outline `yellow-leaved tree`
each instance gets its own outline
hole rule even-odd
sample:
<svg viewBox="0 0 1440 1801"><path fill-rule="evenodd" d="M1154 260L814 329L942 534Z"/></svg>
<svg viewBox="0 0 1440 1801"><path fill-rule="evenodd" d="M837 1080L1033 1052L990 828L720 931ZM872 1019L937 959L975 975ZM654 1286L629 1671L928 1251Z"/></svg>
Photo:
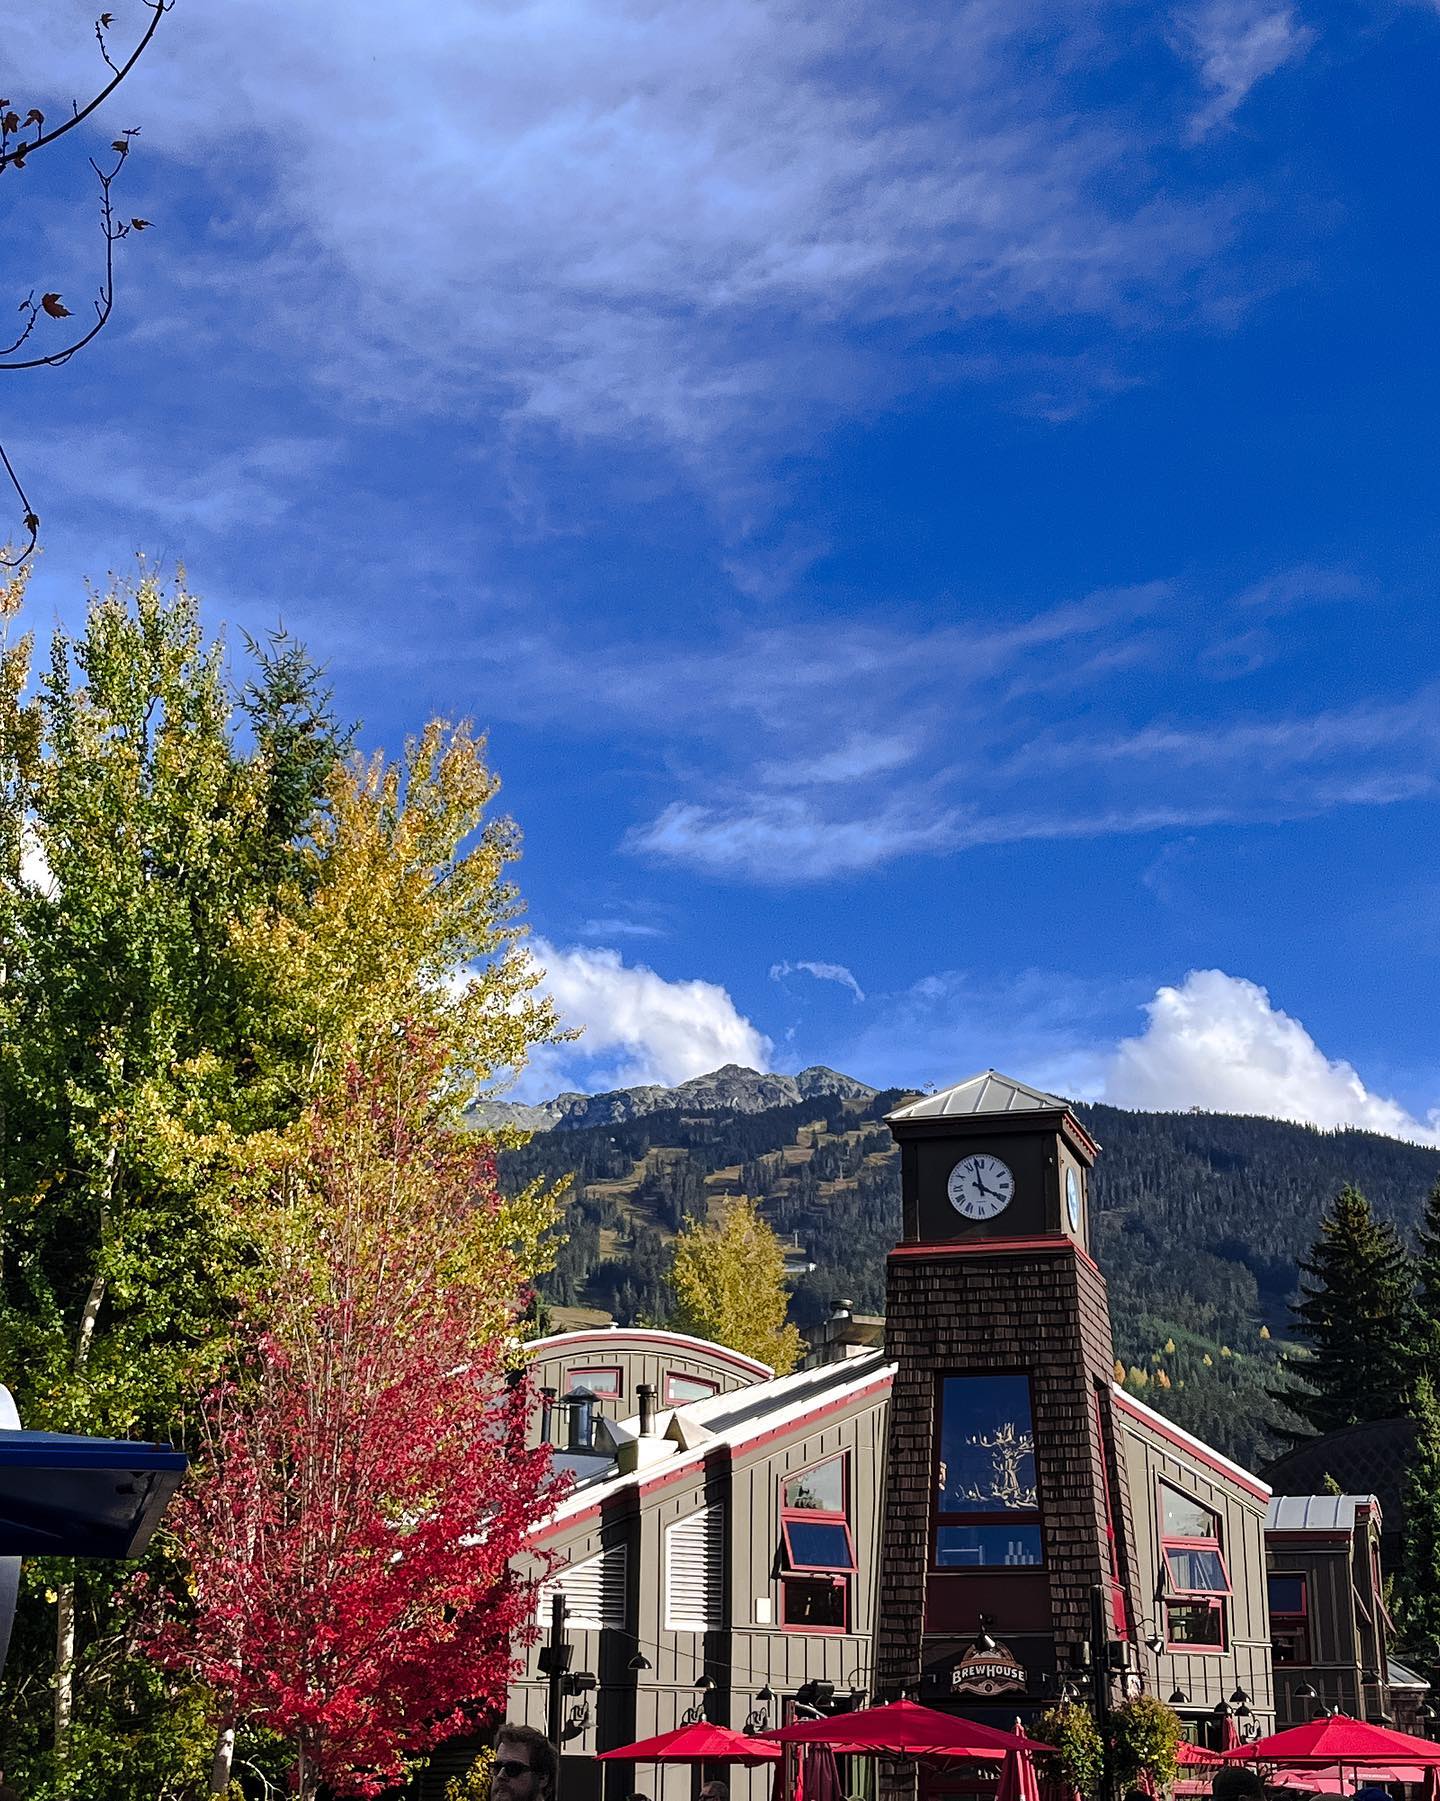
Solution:
<svg viewBox="0 0 1440 1801"><path fill-rule="evenodd" d="M788 1301L781 1244L774 1230L759 1216L755 1201L745 1196L727 1202L716 1224L689 1221L676 1242L670 1279L678 1304L672 1322L676 1328L726 1346L770 1365L779 1376L791 1372L798 1361L804 1344L796 1327L787 1322Z"/></svg>

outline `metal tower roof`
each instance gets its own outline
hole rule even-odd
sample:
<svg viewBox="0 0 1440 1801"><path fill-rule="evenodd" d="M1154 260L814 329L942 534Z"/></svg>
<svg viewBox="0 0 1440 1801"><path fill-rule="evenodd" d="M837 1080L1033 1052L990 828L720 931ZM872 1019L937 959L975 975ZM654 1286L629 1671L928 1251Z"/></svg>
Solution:
<svg viewBox="0 0 1440 1801"><path fill-rule="evenodd" d="M992 1069L988 1069L938 1093L911 1102L886 1116L888 1123L967 1116L1064 1111L1068 1104L1063 1098L1042 1092Z"/></svg>

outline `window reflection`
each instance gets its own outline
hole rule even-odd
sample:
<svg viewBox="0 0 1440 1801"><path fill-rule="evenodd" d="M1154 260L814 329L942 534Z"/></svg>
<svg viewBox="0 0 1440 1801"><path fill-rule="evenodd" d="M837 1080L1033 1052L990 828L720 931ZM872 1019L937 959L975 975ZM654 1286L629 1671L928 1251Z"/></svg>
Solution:
<svg viewBox="0 0 1440 1801"><path fill-rule="evenodd" d="M938 1570L988 1569L1042 1565L1044 1558L1029 1380L1023 1373L989 1376L944 1377L940 1385L933 1564Z"/></svg>

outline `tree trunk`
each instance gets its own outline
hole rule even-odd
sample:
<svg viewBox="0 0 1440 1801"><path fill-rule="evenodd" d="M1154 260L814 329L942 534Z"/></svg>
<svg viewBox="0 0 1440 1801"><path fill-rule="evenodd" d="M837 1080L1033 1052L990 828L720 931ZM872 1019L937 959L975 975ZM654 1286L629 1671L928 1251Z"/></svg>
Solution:
<svg viewBox="0 0 1440 1801"><path fill-rule="evenodd" d="M64 1761L74 1702L75 1586L73 1581L58 1584L54 1713L54 1747L57 1761ZM82 1312L74 1355L74 1370L78 1376L86 1370L107 1282L102 1269L96 1268ZM106 1154L104 1182L99 1209L99 1231L96 1256L97 1266L102 1262L107 1241L117 1159L117 1147L113 1140Z"/></svg>
<svg viewBox="0 0 1440 1801"><path fill-rule="evenodd" d="M73 1666L75 1646L74 1612L75 1587L72 1581L59 1584L57 1595L56 1633L56 1668L54 1706L54 1741L57 1758L63 1757L73 1710Z"/></svg>
<svg viewBox="0 0 1440 1801"><path fill-rule="evenodd" d="M235 1727L227 1724L218 1734L210 1776L210 1794L223 1797L229 1793L235 1744Z"/></svg>

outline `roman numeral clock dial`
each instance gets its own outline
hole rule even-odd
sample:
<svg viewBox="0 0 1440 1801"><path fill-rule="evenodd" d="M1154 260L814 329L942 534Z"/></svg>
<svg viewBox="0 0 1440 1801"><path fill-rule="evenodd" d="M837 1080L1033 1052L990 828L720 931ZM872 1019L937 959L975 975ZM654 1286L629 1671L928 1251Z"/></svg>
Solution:
<svg viewBox="0 0 1440 1801"><path fill-rule="evenodd" d="M960 1160L951 1171L947 1185L948 1198L954 1210L964 1218L976 1221L987 1221L996 1217L1010 1204L1014 1194L1014 1177L1009 1167L999 1157L985 1153L974 1153Z"/></svg>

